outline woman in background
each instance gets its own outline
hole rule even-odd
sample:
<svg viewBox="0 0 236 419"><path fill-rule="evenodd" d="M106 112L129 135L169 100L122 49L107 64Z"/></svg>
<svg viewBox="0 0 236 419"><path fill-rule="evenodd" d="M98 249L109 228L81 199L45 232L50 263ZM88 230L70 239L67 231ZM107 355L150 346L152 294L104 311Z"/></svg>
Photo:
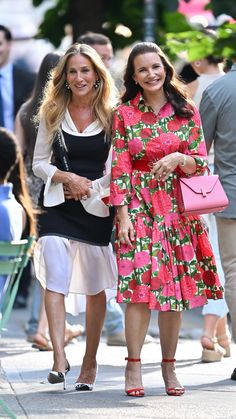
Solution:
<svg viewBox="0 0 236 419"><path fill-rule="evenodd" d="M28 236L35 236L36 232L36 227L34 213L31 200L28 191L26 183L26 178L22 156L14 134L4 128L0 128L0 241L6 241L19 240L22 238L28 238ZM6 280L6 276L0 276L0 296L1 296Z"/></svg>

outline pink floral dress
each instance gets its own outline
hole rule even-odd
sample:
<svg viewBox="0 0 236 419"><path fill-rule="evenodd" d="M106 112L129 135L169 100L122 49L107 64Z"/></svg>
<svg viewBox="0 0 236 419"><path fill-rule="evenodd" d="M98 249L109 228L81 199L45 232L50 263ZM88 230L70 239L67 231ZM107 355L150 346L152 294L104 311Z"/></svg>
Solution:
<svg viewBox="0 0 236 419"><path fill-rule="evenodd" d="M145 103L140 93L135 98L126 104L119 105L114 113L113 134L113 159L110 203L115 206L128 205L129 216L134 226L135 234L135 240L132 247L116 242L118 269L119 276L117 301L129 303L147 303L150 309L156 309L162 311L181 311L206 304L208 298L215 299L222 299L222 290L217 273L215 261L204 223L199 216L182 216L179 211L178 204L178 175L185 175L180 168L176 169L166 181L157 181L150 172L148 165L164 156L177 151L194 157L197 167L196 174L203 174L207 166L206 150L199 115L197 109L191 119L176 116L170 103L165 104L157 115ZM119 230L119 224L117 224L117 235Z"/></svg>

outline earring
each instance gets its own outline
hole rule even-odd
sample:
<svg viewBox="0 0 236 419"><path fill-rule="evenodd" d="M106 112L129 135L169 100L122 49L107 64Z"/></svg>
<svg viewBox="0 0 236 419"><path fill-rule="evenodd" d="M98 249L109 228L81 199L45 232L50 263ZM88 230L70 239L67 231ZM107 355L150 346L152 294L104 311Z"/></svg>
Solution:
<svg viewBox="0 0 236 419"><path fill-rule="evenodd" d="M101 82L100 79L97 79L94 84L94 88L97 89L100 85Z"/></svg>
<svg viewBox="0 0 236 419"><path fill-rule="evenodd" d="M70 90L70 86L68 82L65 83L67 89Z"/></svg>

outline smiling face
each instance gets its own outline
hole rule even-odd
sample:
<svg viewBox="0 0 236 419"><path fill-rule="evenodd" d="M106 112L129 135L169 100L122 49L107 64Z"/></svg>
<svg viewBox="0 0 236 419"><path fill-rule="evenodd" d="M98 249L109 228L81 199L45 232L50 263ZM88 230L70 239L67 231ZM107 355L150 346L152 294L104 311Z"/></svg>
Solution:
<svg viewBox="0 0 236 419"><path fill-rule="evenodd" d="M137 55L134 59L134 73L133 78L136 83L138 83L143 90L144 94L146 93L151 94L156 93L163 90L163 86L165 81L166 73L164 66L161 59L157 53L153 52L148 52L143 54Z"/></svg>
<svg viewBox="0 0 236 419"><path fill-rule="evenodd" d="M69 84L72 95L83 97L88 95L92 95L94 91L94 84L98 78L98 77L90 60L86 57L79 53L69 58L67 63L66 78L67 83Z"/></svg>

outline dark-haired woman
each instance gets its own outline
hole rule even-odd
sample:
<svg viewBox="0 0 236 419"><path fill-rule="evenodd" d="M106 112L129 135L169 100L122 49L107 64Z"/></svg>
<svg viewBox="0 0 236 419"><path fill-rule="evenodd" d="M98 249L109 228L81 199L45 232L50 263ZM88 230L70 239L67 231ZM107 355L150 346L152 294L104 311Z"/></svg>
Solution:
<svg viewBox="0 0 236 419"><path fill-rule="evenodd" d="M144 389L142 383L140 354L149 323L151 310L158 310L158 316L162 357L161 367L167 394L171 396L181 396L185 391L176 378L174 364L182 311L206 304L208 298L222 298L222 289L216 271L215 261L205 228L199 216L181 216L178 205L178 176L198 175L204 173L207 167L206 151L198 112L186 95L168 59L156 44L143 42L136 45L130 53L124 78L126 90L122 98L122 104L118 106L115 112L113 128L114 147L112 168L111 203L117 207L117 256L119 277L118 288L118 302L127 302L126 317L126 336L128 351L125 389L128 396L144 396Z"/></svg>

